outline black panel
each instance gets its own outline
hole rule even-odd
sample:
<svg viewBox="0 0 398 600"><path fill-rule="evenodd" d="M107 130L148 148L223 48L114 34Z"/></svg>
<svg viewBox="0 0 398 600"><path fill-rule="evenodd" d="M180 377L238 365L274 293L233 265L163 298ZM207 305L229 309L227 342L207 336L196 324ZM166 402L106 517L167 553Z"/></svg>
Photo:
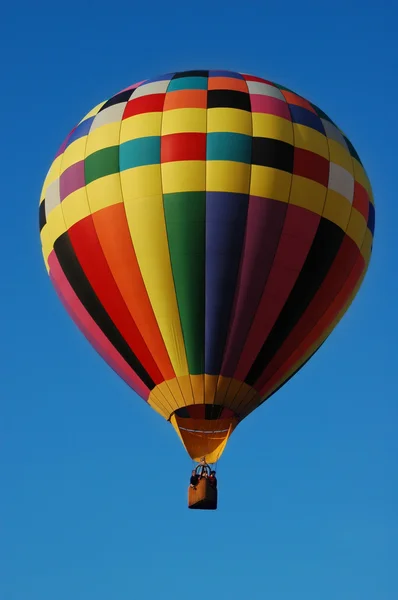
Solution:
<svg viewBox="0 0 398 600"><path fill-rule="evenodd" d="M252 144L252 164L271 167L293 173L294 152L294 148L291 144L278 140L269 138L253 137Z"/></svg>
<svg viewBox="0 0 398 600"><path fill-rule="evenodd" d="M41 203L39 207L39 225L40 231L42 230L46 223L46 219L45 202L45 198Z"/></svg>
<svg viewBox="0 0 398 600"><path fill-rule="evenodd" d="M362 165L362 163L359 156L350 140L347 137L343 136L349 149L351 156L352 156L357 159L360 164Z"/></svg>
<svg viewBox="0 0 398 600"><path fill-rule="evenodd" d="M190 77L208 77L210 71L206 70L192 70L190 71L185 71L177 73L173 76L173 79L176 79Z"/></svg>
<svg viewBox="0 0 398 600"><path fill-rule="evenodd" d="M184 406L176 410L175 413L178 417L183 418L190 418L189 410L188 408Z"/></svg>
<svg viewBox="0 0 398 600"><path fill-rule="evenodd" d="M208 93L207 107L209 108L222 108L220 107L239 109L251 112L250 94L244 92L233 90L209 90Z"/></svg>
<svg viewBox="0 0 398 600"><path fill-rule="evenodd" d="M248 374L245 382L249 385L254 385L301 317L320 287L332 264L340 247L345 234L339 227L330 221L322 218L309 253L294 287L271 332L261 349Z"/></svg>
<svg viewBox="0 0 398 600"><path fill-rule="evenodd" d="M224 407L222 406L209 404L205 404L205 419L210 420L214 420L219 419Z"/></svg>
<svg viewBox="0 0 398 600"><path fill-rule="evenodd" d="M149 389L153 389L155 384L126 342L103 307L91 286L76 256L68 234L64 232L55 242L54 249L62 270L79 299L90 315L111 343Z"/></svg>
<svg viewBox="0 0 398 600"><path fill-rule="evenodd" d="M128 101L132 95L134 90L129 89L131 90L126 90L115 95L106 102L101 108L98 112L100 112L111 106L121 103L128 102Z"/></svg>

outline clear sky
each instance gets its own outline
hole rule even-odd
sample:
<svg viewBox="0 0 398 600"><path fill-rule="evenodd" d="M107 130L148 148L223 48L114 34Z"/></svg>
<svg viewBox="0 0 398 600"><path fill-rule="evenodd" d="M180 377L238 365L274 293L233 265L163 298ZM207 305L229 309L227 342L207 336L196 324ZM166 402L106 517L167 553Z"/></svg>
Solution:
<svg viewBox="0 0 398 600"><path fill-rule="evenodd" d="M398 9L392 1L278 2L125 2L55 2L23 0L3 6L0 25L2 142L0 148L2 172L1 267L1 389L0 600L126 600L202 598L296 600L394 600L398 597L397 362L397 138ZM326 344L297 376L237 428L219 465L220 509L213 513L187 511L186 492L191 463L173 429L128 389L95 353L67 316L50 284L41 257L37 210L42 182L59 144L72 127L95 105L128 85L164 72L197 68L229 69L256 74L289 87L316 103L341 127L356 146L373 185L376 204L376 232L373 256L367 278L352 308Z"/></svg>

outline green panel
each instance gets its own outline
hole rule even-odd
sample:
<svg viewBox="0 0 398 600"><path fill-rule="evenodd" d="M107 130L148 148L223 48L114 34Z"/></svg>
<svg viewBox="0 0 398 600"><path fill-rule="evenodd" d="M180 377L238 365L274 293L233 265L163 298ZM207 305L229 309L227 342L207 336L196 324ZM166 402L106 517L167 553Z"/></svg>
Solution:
<svg viewBox="0 0 398 600"><path fill-rule="evenodd" d="M86 185L95 180L105 176L119 172L119 146L112 146L97 151L85 158L85 175Z"/></svg>
<svg viewBox="0 0 398 600"><path fill-rule="evenodd" d="M190 374L202 374L204 370L205 324L205 230L206 192L185 192L164 195L164 206L169 248L177 298L189 369Z"/></svg>

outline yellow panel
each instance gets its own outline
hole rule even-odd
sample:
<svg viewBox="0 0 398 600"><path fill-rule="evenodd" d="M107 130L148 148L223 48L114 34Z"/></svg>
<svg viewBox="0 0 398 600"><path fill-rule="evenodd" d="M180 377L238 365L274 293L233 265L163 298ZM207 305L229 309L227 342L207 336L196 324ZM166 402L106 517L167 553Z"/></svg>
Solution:
<svg viewBox="0 0 398 600"><path fill-rule="evenodd" d="M285 119L274 115L261 113L252 113L253 125L253 136L258 137L270 138L280 140L292 144L294 144L292 123Z"/></svg>
<svg viewBox="0 0 398 600"><path fill-rule="evenodd" d="M71 228L76 223L87 217L90 213L87 197L86 190L85 188L80 188L69 195L61 204L62 210L67 228Z"/></svg>
<svg viewBox="0 0 398 600"><path fill-rule="evenodd" d="M108 101L103 101L97 105L88 113L83 118L79 123L79 124L91 117L96 115L102 107Z"/></svg>
<svg viewBox="0 0 398 600"><path fill-rule="evenodd" d="M329 189L327 195L322 216L336 224L344 231L346 230L349 220L352 206L349 201L338 193Z"/></svg>
<svg viewBox="0 0 398 600"><path fill-rule="evenodd" d="M288 202L291 184L292 175L284 171L265 166L252 165L251 171L250 192L251 195Z"/></svg>
<svg viewBox="0 0 398 600"><path fill-rule="evenodd" d="M238 382L234 379L236 385L235 390L236 388L235 396L229 404L229 408L239 413L246 402L249 395L251 395L253 390L249 385L243 382Z"/></svg>
<svg viewBox="0 0 398 600"><path fill-rule="evenodd" d="M107 147L115 146L119 144L120 128L120 122L112 122L99 127L90 132L87 138L87 143L85 153L85 157L97 151Z"/></svg>
<svg viewBox="0 0 398 600"><path fill-rule="evenodd" d="M357 246L361 247L365 234L367 227L366 221L363 216L358 210L353 207L351 213L346 233L351 239L353 239Z"/></svg>
<svg viewBox="0 0 398 600"><path fill-rule="evenodd" d="M223 403L227 393L232 380L230 377L227 377L219 376L217 382L217 387L216 391L214 404L221 405L223 405Z"/></svg>
<svg viewBox="0 0 398 600"><path fill-rule="evenodd" d="M43 257L46 265L47 270L49 270L48 259L48 258L50 254L53 249L53 246L52 241L49 234L49 228L47 224L43 227L43 228L40 233L40 237L41 241Z"/></svg>
<svg viewBox="0 0 398 600"><path fill-rule="evenodd" d="M293 124L294 132L294 142L295 146L318 154L329 160L329 147L327 138L319 132L305 125Z"/></svg>
<svg viewBox="0 0 398 600"><path fill-rule="evenodd" d="M123 202L119 172L114 174L108 175L93 181L86 186L87 195L91 213L95 212L112 205Z"/></svg>
<svg viewBox="0 0 398 600"><path fill-rule="evenodd" d="M211 404L215 403L215 397L217 386L218 376L205 374L204 376L205 392L205 404Z"/></svg>
<svg viewBox="0 0 398 600"><path fill-rule="evenodd" d="M124 201L126 202L130 200L155 196L162 194L161 173L161 167L159 163L155 165L147 165L139 167L135 167L130 169L121 171L120 176Z"/></svg>
<svg viewBox="0 0 398 600"><path fill-rule="evenodd" d="M53 248L54 242L67 230L66 226L61 204L59 204L50 213L47 218L47 223L49 243Z"/></svg>
<svg viewBox="0 0 398 600"><path fill-rule="evenodd" d="M167 418L169 418L170 414L179 408L185 406L186 403L182 394L181 389L176 378L163 382L154 388L154 389L159 391L164 399L164 403L168 402L167 403L169 410Z"/></svg>
<svg viewBox="0 0 398 600"><path fill-rule="evenodd" d="M373 199L372 189L369 180L365 171L360 163L354 158L352 158L354 169L354 174L355 180L359 182L366 190L368 193L372 198Z"/></svg>
<svg viewBox="0 0 398 600"><path fill-rule="evenodd" d="M361 249L361 253L365 260L366 266L369 263L371 255L371 250L373 239L373 237L369 229L366 228L366 230L363 243Z"/></svg>
<svg viewBox="0 0 398 600"><path fill-rule="evenodd" d="M167 420L169 416L169 411L167 407L163 404L163 400L158 391L155 387L151 392L147 401L148 404L159 414Z"/></svg>
<svg viewBox="0 0 398 600"><path fill-rule="evenodd" d="M175 109L163 112L162 127L161 133L164 135L186 132L193 132L206 133L207 109L187 108L182 109Z"/></svg>
<svg viewBox="0 0 398 600"><path fill-rule="evenodd" d="M349 152L339 143L333 139L329 139L330 161L337 164L346 169L349 173L353 175L353 164L351 156Z"/></svg>
<svg viewBox="0 0 398 600"><path fill-rule="evenodd" d="M170 416L174 411L176 406L176 401L169 387L165 381L161 385L154 388L153 392L155 392L159 402L162 406L167 419L168 420Z"/></svg>
<svg viewBox="0 0 398 600"><path fill-rule="evenodd" d="M221 456L225 448L227 442L237 423L236 419L226 419L216 422L223 431L212 431L205 433L209 429L205 426L209 423L204 420L195 420L195 424L199 430L191 431L187 431L182 425L185 419L179 419L174 414L170 421L181 440L190 457L198 463L204 457L209 464L217 462Z"/></svg>
<svg viewBox="0 0 398 600"><path fill-rule="evenodd" d="M188 369L184 343L175 291L170 259L163 206L163 197L160 193L158 196L125 200L125 208L129 227L138 262L149 297L155 315L172 364L176 375L188 375Z"/></svg>
<svg viewBox="0 0 398 600"><path fill-rule="evenodd" d="M49 185L59 178L62 159L62 155L59 155L52 163L47 174L43 185L41 194L40 199L40 203L44 199Z"/></svg>
<svg viewBox="0 0 398 600"><path fill-rule="evenodd" d="M178 406L183 406L193 404L194 400L191 382L189 375L177 377L177 383L181 393L182 397L182 403Z"/></svg>
<svg viewBox="0 0 398 600"><path fill-rule="evenodd" d="M247 394L241 403L240 403L238 412L239 416L243 418L251 412L257 408L261 401L261 399L257 391L252 388Z"/></svg>
<svg viewBox="0 0 398 600"><path fill-rule="evenodd" d="M178 161L174 162L161 163L161 167L163 191L164 194L169 193L196 191L205 191L206 187L206 161Z"/></svg>
<svg viewBox="0 0 398 600"><path fill-rule="evenodd" d="M370 200L373 205L375 204L374 199L373 190L371 188L370 181L369 183L369 187L368 191ZM369 191L370 189L370 193Z"/></svg>
<svg viewBox="0 0 398 600"><path fill-rule="evenodd" d="M87 135L75 141L69 146L66 149L62 156L63 158L61 168L61 174L69 167L75 164L84 159L85 155L85 150L87 139Z"/></svg>
<svg viewBox="0 0 398 600"><path fill-rule="evenodd" d="M207 191L214 192L229 192L246 194L249 192L250 176L250 165L248 164L230 161L208 161L206 172L206 185Z"/></svg>
<svg viewBox="0 0 398 600"><path fill-rule="evenodd" d="M216 132L227 132L238 133L248 135L252 135L252 118L250 112L237 109L227 108L212 108L207 111L207 133Z"/></svg>
<svg viewBox="0 0 398 600"><path fill-rule="evenodd" d="M159 136L161 131L162 112L154 112L150 113L146 113L135 115L122 121L120 136L120 144L124 143L124 142L143 137Z"/></svg>
<svg viewBox="0 0 398 600"><path fill-rule="evenodd" d="M237 407L239 403L239 399L242 399L241 393L243 389L243 396L245 396L248 390L248 386L242 382L232 378L225 397L222 404L226 407L231 408L233 411L235 404Z"/></svg>
<svg viewBox="0 0 398 600"><path fill-rule="evenodd" d="M205 400L204 376L205 375L191 375L190 378L193 395L195 404L203 404Z"/></svg>
<svg viewBox="0 0 398 600"><path fill-rule="evenodd" d="M297 175L293 175L291 191L289 200L291 204L305 208L321 216L325 200L327 189L319 183L307 178Z"/></svg>

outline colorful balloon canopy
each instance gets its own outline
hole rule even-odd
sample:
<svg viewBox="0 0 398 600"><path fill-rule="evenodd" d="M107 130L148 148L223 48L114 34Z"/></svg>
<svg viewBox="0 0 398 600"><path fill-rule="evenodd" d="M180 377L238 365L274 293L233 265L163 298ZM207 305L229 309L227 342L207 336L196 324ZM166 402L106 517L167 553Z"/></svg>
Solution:
<svg viewBox="0 0 398 600"><path fill-rule="evenodd" d="M227 71L189 71L163 75L131 86L92 109L69 134L57 154L45 180L40 203L40 231L45 264L55 288L68 313L95 349L138 395L174 426L191 458L217 462L234 428L301 368L325 340L349 307L365 275L371 254L375 213L370 183L355 148L330 118L315 105L284 87L258 77Z"/></svg>

